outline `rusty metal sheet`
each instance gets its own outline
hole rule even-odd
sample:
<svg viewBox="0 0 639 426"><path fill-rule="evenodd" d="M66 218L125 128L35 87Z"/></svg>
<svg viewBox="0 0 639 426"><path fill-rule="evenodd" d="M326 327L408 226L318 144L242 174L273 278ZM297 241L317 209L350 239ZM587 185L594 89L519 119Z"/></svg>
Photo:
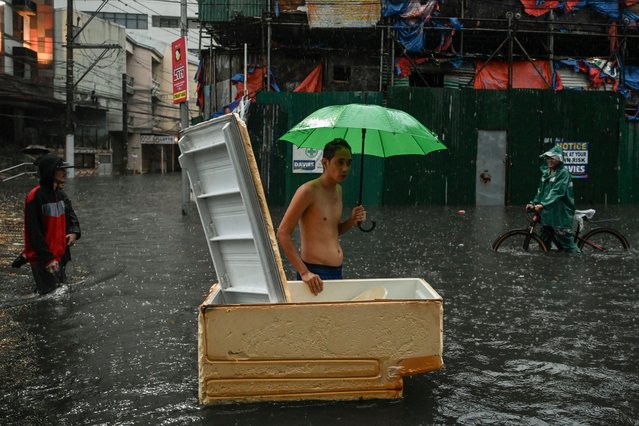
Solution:
<svg viewBox="0 0 639 426"><path fill-rule="evenodd" d="M363 0L350 0L347 2L337 2L334 0L306 0L309 25L312 28L360 28L373 27L381 18L381 2L377 1Z"/></svg>

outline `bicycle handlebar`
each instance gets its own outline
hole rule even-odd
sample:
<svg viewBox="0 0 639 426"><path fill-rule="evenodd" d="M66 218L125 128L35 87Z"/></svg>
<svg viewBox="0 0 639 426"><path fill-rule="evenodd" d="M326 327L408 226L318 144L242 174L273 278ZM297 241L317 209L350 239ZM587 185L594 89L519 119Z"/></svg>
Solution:
<svg viewBox="0 0 639 426"><path fill-rule="evenodd" d="M532 215L531 221L537 223L540 221L540 212L539 212L533 207L526 209L527 214Z"/></svg>

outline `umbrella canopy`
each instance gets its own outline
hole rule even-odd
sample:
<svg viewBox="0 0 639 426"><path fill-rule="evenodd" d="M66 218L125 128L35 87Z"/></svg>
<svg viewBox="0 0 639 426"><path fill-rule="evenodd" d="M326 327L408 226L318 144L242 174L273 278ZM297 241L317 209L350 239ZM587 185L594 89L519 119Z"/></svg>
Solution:
<svg viewBox="0 0 639 426"><path fill-rule="evenodd" d="M343 138L351 145L353 154L362 154L362 142L364 142L364 154L385 157L401 155L425 155L434 151L447 149L438 139L437 136L411 115L405 112L376 105L353 104L324 107L311 114L283 135L280 139L290 142L301 148L313 148L322 149L326 143L336 138ZM362 140L362 128L366 131L365 141Z"/></svg>
<svg viewBox="0 0 639 426"><path fill-rule="evenodd" d="M29 155L42 155L47 154L51 151L49 149L43 146L39 145L30 145L22 149L22 152Z"/></svg>
<svg viewBox="0 0 639 426"><path fill-rule="evenodd" d="M349 104L324 107L309 115L279 139L290 142L301 148L310 148L323 149L326 144L336 138L345 139L351 147L353 154L365 154L361 156L359 199L358 204L362 204L364 156L371 155L382 157L405 155L426 155L431 152L446 149L437 136L412 116L406 112L377 105L357 104ZM376 226L373 220L373 226L367 230L358 225L363 231L370 231Z"/></svg>

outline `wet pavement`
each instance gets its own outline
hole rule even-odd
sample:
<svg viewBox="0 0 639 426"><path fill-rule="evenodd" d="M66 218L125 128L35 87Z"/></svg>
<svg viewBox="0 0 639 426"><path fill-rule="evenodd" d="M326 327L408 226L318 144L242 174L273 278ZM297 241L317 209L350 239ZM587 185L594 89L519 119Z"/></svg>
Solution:
<svg viewBox="0 0 639 426"><path fill-rule="evenodd" d="M596 219L611 219L610 225L624 232L633 248L625 254L568 256L558 253L496 253L490 250L491 241L506 228L525 226L526 218L520 207L496 208L450 207L387 207L367 210L378 224L376 230L367 234L354 230L342 238L346 256L345 275L350 278L383 277L423 277L444 297L444 368L438 372L406 378L403 400L268 403L203 407L197 403L197 307L215 277L197 213L182 217L179 174L79 179L68 182L67 189L84 230L68 267L70 284L46 298L30 297L31 278L29 268L13 269L8 266L21 248L22 201L34 182L27 179L0 184L0 409L5 424L133 424L326 425L330 424L417 425L436 423L483 424L635 424L639 414L639 370L637 366L639 313L639 206L596 206ZM277 224L284 210L273 207L272 216Z"/></svg>

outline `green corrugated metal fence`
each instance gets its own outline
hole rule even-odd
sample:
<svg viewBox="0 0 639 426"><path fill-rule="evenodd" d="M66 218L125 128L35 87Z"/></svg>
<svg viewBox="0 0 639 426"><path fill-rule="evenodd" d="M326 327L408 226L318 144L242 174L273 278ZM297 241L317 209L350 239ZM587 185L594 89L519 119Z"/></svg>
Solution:
<svg viewBox="0 0 639 426"><path fill-rule="evenodd" d="M619 191L621 203L635 204L639 203L639 122L635 121L631 122L622 119L621 124L621 140L619 154Z"/></svg>
<svg viewBox="0 0 639 426"><path fill-rule="evenodd" d="M476 158L478 130L502 130L508 134L506 198L507 204L524 204L532 197L539 179L540 154L555 140L589 143L588 179L574 179L577 204L635 202L639 197L639 189L636 184L639 154L638 128L623 121L621 98L616 94L607 92L549 91L534 90L482 91L470 89L395 87L388 93L387 106L407 111L440 136L449 150L432 153L425 157L366 158L364 203L368 205L435 204L466 205L475 203ZM287 130L315 110L327 105L357 102L384 104L383 93L331 92L308 94L282 93L261 93L249 125L253 142L260 144L262 140L271 140L271 167L268 193L271 204L287 204L298 185L317 175L291 174L291 150L289 144L276 140ZM356 202L359 163L355 159L351 177L345 185L345 206ZM271 104L277 111L270 120L274 120L270 135L263 135L264 110Z"/></svg>

